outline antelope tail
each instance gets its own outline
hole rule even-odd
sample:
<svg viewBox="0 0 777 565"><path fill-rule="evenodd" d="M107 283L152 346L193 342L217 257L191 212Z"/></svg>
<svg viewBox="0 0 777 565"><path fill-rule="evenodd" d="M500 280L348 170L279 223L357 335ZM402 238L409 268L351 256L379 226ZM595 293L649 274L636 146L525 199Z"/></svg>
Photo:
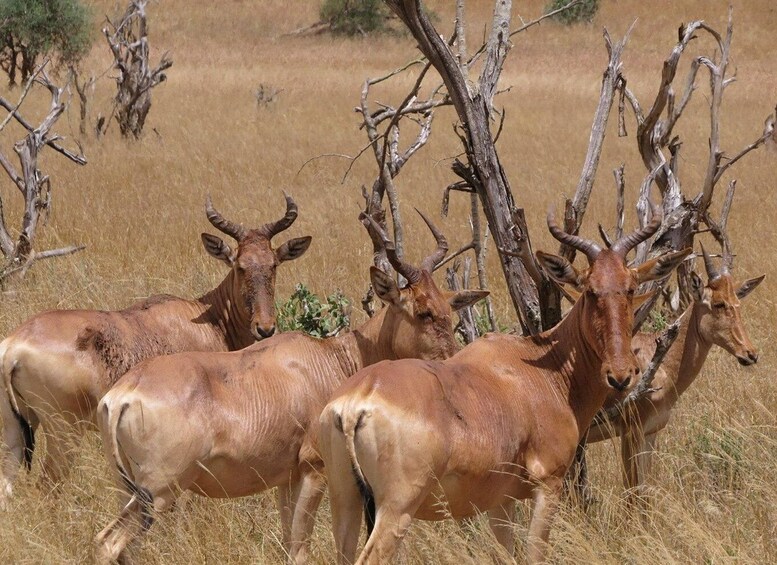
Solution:
<svg viewBox="0 0 777 565"><path fill-rule="evenodd" d="M124 401L119 407L112 407L107 397L102 400L102 417L103 439L106 451L114 463L123 483L133 497L141 505L142 527L145 531L152 525L153 517L151 511L153 507L153 496L149 490L137 484L128 469L126 459L119 443L119 427L126 410L130 407L130 403ZM128 504L132 504L132 499Z"/></svg>
<svg viewBox="0 0 777 565"><path fill-rule="evenodd" d="M355 421L344 423L341 415L337 415L337 426L344 435L347 452L349 456L355 480L363 500L364 510L364 515L367 528L367 538L369 539L375 524L376 514L376 508L373 492L366 479L359 464L356 453L355 444L356 434L363 423L363 419L366 413L363 409L358 415Z"/></svg>
<svg viewBox="0 0 777 565"><path fill-rule="evenodd" d="M23 440L23 463L26 470L30 471L35 443L34 429L26 419L22 416L12 381L17 368L17 362L14 360L10 367L6 365L7 342L5 340L0 346L0 373L2 373L2 379L4 391L0 391L0 403L7 403L9 410L15 418L18 429ZM11 426L15 423L4 420L4 426Z"/></svg>

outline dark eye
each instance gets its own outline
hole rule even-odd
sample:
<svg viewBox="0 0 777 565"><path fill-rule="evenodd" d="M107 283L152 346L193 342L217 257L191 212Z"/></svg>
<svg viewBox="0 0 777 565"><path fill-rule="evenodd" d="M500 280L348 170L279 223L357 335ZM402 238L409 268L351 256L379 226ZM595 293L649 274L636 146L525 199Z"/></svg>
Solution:
<svg viewBox="0 0 777 565"><path fill-rule="evenodd" d="M418 313L417 317L422 320L427 321L432 319L433 317L431 312L429 311L424 311Z"/></svg>
<svg viewBox="0 0 777 565"><path fill-rule="evenodd" d="M627 295L630 296L634 296L635 292L635 290L634 289L630 289L627 291Z"/></svg>
<svg viewBox="0 0 777 565"><path fill-rule="evenodd" d="M712 306L716 309L722 309L726 307L726 304L724 303L716 303Z"/></svg>

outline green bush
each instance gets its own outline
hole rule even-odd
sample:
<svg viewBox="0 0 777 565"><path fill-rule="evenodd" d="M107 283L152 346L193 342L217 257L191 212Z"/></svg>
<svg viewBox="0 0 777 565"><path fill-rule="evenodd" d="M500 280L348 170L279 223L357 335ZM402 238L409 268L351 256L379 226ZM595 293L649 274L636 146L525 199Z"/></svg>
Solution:
<svg viewBox="0 0 777 565"><path fill-rule="evenodd" d="M57 59L58 64L75 64L88 52L92 41L92 14L90 9L78 0L1 0L0 5L0 66L7 74L11 85L16 84L17 71L21 82L25 82L33 72L41 57L49 55Z"/></svg>
<svg viewBox="0 0 777 565"><path fill-rule="evenodd" d="M582 22L590 23L593 19L597 12L599 7L599 0L581 0L578 4L554 16L552 18L566 25L570 25ZM550 0L546 6L546 13L559 9L568 4L572 0Z"/></svg>
<svg viewBox="0 0 777 565"><path fill-rule="evenodd" d="M332 32L347 35L365 34L386 29L386 23L389 12L382 0L324 0L320 10L320 18L330 23Z"/></svg>
<svg viewBox="0 0 777 565"><path fill-rule="evenodd" d="M277 321L280 331L302 331L316 337L322 338L337 335L342 329L350 327L350 304L348 300L339 290L325 298L324 302L303 284L298 284L288 301L277 308Z"/></svg>
<svg viewBox="0 0 777 565"><path fill-rule="evenodd" d="M662 332L668 327L669 321L665 312L654 306L654 309L650 311L648 318L643 324L642 331L651 332Z"/></svg>

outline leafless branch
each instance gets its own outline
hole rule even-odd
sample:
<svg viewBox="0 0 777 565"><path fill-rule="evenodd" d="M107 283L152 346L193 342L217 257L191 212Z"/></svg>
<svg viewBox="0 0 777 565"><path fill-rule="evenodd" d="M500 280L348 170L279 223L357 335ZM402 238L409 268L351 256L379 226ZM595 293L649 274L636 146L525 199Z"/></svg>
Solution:
<svg viewBox="0 0 777 565"><path fill-rule="evenodd" d="M625 80L622 75L622 67L621 56L636 22L633 22L624 35L622 40L614 44L607 30L603 32L605 43L609 57L608 64L603 75L599 100L592 125L587 152L575 193L565 216L567 221L566 229L570 233L577 234L582 224L583 217L591 194L606 133L606 128L616 91L625 87ZM560 254L573 261L575 254L574 248L566 245L560 245Z"/></svg>

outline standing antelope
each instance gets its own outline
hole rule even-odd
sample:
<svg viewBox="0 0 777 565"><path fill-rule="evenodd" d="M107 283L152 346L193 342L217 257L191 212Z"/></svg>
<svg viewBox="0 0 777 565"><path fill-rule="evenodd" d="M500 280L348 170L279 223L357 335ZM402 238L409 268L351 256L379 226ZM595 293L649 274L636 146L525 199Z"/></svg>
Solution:
<svg viewBox="0 0 777 565"><path fill-rule="evenodd" d="M0 447L0 501L12 494L12 485L22 463L30 468L36 427L42 423L48 439L43 467L45 480L55 483L67 475L73 458L64 444L65 436L81 422L94 420L94 410L100 398L119 377L138 362L153 356L187 350L215 351L241 349L252 342L272 335L275 329L274 293L276 268L280 263L300 257L310 245L311 237L293 238L274 250L270 238L290 227L297 217L297 205L286 195L286 214L280 220L249 230L226 219L213 208L209 196L206 203L206 215L212 225L238 242L236 251L218 237L203 232L202 240L207 253L231 266L230 272L218 286L201 297L193 300L164 295L153 296L120 311L62 310L44 312L33 317L20 326L0 344L0 372L2 376L0 395L0 412L3 422L3 441Z"/></svg>
<svg viewBox="0 0 777 565"><path fill-rule="evenodd" d="M578 271L563 257L537 252L538 260L555 280L567 282L584 293L557 327L531 338L489 333L444 362L408 360L381 363L360 371L340 388L320 416L319 444L329 482L335 541L340 562L351 563L356 551L363 507L367 509L369 538L357 563L387 563L395 553L413 518L436 520L465 517L488 510L494 534L508 552L514 551L512 521L517 500L532 497L535 503L529 530L528 553L530 563L542 561L564 475L573 459L577 444L611 389L624 390L640 371L630 345L635 290L640 283L667 275L691 250L668 254L631 269L624 265L628 251L655 233L661 222L657 209L651 225L625 236L608 249L559 229L551 212L547 224L555 238L585 253L591 266L588 271Z"/></svg>
<svg viewBox="0 0 777 565"><path fill-rule="evenodd" d="M587 437L588 444L620 436L624 483L630 495L636 494L650 468L657 433L664 429L670 420L671 412L680 396L689 388L699 373L712 346L717 345L736 357L740 364L746 366L757 363L758 355L749 338L741 319L739 300L747 296L763 279L765 275L748 280L737 288L726 264L718 271L709 255L702 249L708 281L706 285L696 273L691 273L692 302L684 313L680 323L678 336L671 346L653 380L653 392L640 398L625 408L617 418L592 425ZM634 337L633 346L642 366L647 366L655 351L657 334L641 333ZM578 482L587 475L583 472L576 485L582 500L587 484ZM609 398L604 406L613 406L619 398Z"/></svg>
<svg viewBox="0 0 777 565"><path fill-rule="evenodd" d="M316 447L317 418L335 388L357 370L381 360L414 357L442 360L457 350L451 322L451 310L465 307L488 295L482 291L444 293L435 284L430 273L448 250L445 239L424 216L437 241L437 249L417 268L398 259L392 244L373 221L372 226L381 238L390 263L409 283L401 290L387 274L373 266L369 272L377 296L388 305L354 332L322 340L298 332L282 334L238 352L214 354L189 353L153 358L131 369L102 399L97 412L107 456L129 491L121 495L124 505L120 515L96 536L98 563L122 558L126 545L152 525L151 511L168 509L183 489L211 497L234 497L254 494L278 485L284 545L292 561L306 561L308 541L325 484Z"/></svg>

